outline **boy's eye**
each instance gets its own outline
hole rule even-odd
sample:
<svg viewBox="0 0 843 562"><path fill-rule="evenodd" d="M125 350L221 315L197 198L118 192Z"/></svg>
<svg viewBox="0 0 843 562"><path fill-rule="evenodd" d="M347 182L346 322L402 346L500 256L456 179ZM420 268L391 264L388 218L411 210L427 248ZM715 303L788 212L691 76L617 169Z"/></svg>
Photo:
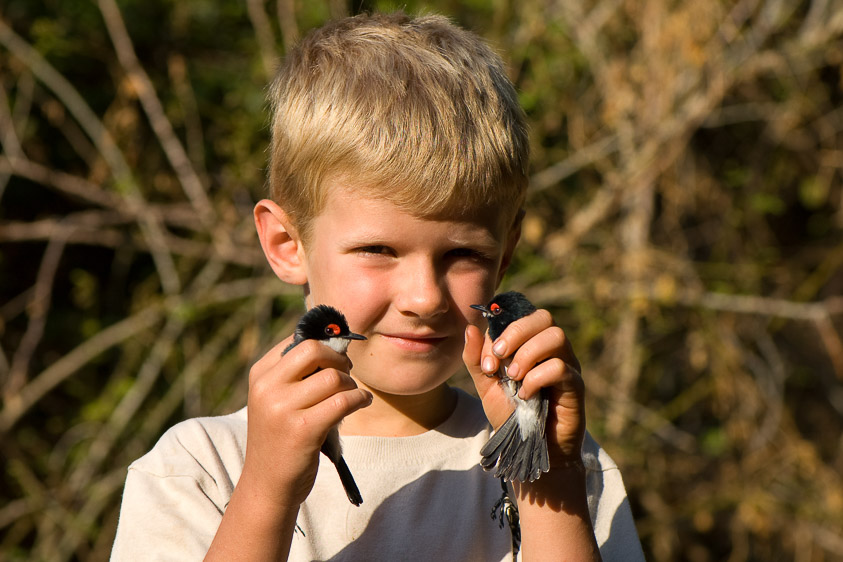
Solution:
<svg viewBox="0 0 843 562"><path fill-rule="evenodd" d="M390 249L383 245L373 245L369 246L363 246L358 248L357 250L359 253L370 254L386 254L390 253Z"/></svg>
<svg viewBox="0 0 843 562"><path fill-rule="evenodd" d="M448 256L456 258L468 258L480 261L490 259L488 255L483 252L470 248L455 248L457 249L450 250L447 254Z"/></svg>

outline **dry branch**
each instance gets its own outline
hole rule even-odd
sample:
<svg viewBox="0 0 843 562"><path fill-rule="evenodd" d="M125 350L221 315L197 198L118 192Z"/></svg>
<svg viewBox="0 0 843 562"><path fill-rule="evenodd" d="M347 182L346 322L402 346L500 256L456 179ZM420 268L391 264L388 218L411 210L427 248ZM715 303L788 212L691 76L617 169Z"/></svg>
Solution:
<svg viewBox="0 0 843 562"><path fill-rule="evenodd" d="M58 266L66 244L66 232L61 232L57 229L51 233L49 242L44 253L30 300L27 304L28 320L27 329L16 351L13 355L8 377L3 386L4 403L17 394L24 385L28 378L30 361L43 335L51 302L53 284Z"/></svg>
<svg viewBox="0 0 843 562"><path fill-rule="evenodd" d="M140 101L167 157L177 175L184 190L201 220L207 225L212 225L215 218L215 212L207 196L206 189L196 173L163 108L150 79L138 60L118 7L114 0L99 0L98 4L119 60L130 78Z"/></svg>
<svg viewBox="0 0 843 562"><path fill-rule="evenodd" d="M33 75L49 88L77 120L96 146L114 174L116 184L126 191L125 202L142 218L140 225L148 242L154 259L160 273L161 281L168 294L178 293L180 282L172 257L168 252L161 226L156 220L145 212L145 202L142 198L129 167L111 135L75 88L36 51L0 19L0 43L27 65Z"/></svg>

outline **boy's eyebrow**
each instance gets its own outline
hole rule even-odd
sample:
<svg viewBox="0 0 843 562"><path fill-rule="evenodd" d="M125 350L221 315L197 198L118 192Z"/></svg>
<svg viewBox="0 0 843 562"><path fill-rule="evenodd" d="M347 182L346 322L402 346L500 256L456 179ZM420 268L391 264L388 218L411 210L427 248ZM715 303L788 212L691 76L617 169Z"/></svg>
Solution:
<svg viewBox="0 0 843 562"><path fill-rule="evenodd" d="M497 248L501 243L488 229L479 229L476 233L467 234L463 233L455 233L447 237L448 241L452 244L458 246L476 246L484 248ZM361 231L350 234L343 241L343 245L349 246L382 244L387 245L394 242L395 235L392 233L383 233L375 231ZM401 241L400 236L397 240Z"/></svg>
<svg viewBox="0 0 843 562"><path fill-rule="evenodd" d="M450 240L456 245L463 246L473 246L485 248L497 248L501 242L494 238L488 231L484 231L484 233L477 237L454 237Z"/></svg>

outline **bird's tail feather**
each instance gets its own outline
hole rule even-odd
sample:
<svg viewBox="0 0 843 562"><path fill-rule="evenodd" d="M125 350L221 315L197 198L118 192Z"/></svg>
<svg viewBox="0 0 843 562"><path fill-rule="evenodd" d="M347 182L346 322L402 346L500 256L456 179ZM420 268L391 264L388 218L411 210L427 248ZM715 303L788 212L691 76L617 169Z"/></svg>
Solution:
<svg viewBox="0 0 843 562"><path fill-rule="evenodd" d="M332 459L335 465L344 489L350 502L356 506L361 505L363 501L362 497L348 466L341 455L337 460Z"/></svg>
<svg viewBox="0 0 843 562"><path fill-rule="evenodd" d="M531 432L524 441L514 412L484 446L480 452L482 456L481 465L486 471L494 469L494 476L509 481L531 482L539 478L541 473L549 471L549 460L544 428L539 431ZM542 411L539 419L546 420L548 407L547 400L542 400Z"/></svg>

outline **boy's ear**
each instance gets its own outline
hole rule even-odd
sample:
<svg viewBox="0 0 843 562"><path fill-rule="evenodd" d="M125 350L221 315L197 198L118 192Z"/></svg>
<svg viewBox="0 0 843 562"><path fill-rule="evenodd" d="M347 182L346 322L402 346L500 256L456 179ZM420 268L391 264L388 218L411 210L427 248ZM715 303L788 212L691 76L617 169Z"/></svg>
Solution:
<svg viewBox="0 0 843 562"><path fill-rule="evenodd" d="M254 219L261 246L269 264L279 279L287 283L297 285L304 285L307 281L304 247L295 228L282 208L273 201L265 199L258 202L254 209Z"/></svg>
<svg viewBox="0 0 843 562"><path fill-rule="evenodd" d="M525 214L523 208L517 214L513 224L507 235L506 244L500 268L497 279L497 285L501 285L500 284L511 263L514 252L521 235L521 227L523 218Z"/></svg>

